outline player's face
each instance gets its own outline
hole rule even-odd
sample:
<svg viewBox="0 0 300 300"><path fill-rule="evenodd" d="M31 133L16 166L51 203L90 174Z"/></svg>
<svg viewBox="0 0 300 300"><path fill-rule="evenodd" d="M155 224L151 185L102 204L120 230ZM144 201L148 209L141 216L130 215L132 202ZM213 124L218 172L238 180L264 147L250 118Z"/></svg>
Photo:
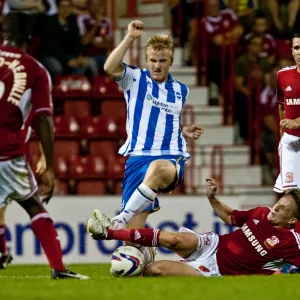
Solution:
<svg viewBox="0 0 300 300"><path fill-rule="evenodd" d="M166 49L167 50L158 51L158 52L151 47L148 47L147 51L146 52L146 59L147 65L151 75L152 79L158 82L163 82L167 80L168 76L169 69L172 64L172 55L171 51Z"/></svg>
<svg viewBox="0 0 300 300"><path fill-rule="evenodd" d="M299 65L300 67L300 38L295 38L293 39L292 52L293 56L295 61L298 67Z"/></svg>
<svg viewBox="0 0 300 300"><path fill-rule="evenodd" d="M274 205L272 209L268 215L268 218L271 224L275 226L282 227L288 227L298 221L297 220L294 216L296 208L296 204L294 200L291 196L287 195L289 196L284 196L280 198L278 202Z"/></svg>

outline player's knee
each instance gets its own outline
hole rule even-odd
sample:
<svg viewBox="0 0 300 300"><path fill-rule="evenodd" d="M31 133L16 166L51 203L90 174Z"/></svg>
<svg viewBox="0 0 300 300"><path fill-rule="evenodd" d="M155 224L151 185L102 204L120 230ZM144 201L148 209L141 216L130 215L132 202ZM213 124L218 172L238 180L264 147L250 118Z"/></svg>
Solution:
<svg viewBox="0 0 300 300"><path fill-rule="evenodd" d="M168 180L174 171L175 169L174 170L170 168L170 163L166 161L160 161L162 160L158 161L153 161L150 165L147 172L147 178L150 179L154 179L161 182L161 181Z"/></svg>
<svg viewBox="0 0 300 300"><path fill-rule="evenodd" d="M166 270L165 264L162 262L155 262L151 264L146 268L146 269L144 273L145 276L163 276L165 274Z"/></svg>

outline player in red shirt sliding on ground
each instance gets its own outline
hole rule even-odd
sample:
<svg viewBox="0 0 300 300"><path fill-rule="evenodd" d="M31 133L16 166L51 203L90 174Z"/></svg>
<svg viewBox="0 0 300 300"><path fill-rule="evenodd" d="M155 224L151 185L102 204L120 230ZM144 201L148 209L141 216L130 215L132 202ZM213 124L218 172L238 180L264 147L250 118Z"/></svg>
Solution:
<svg viewBox="0 0 300 300"><path fill-rule="evenodd" d="M54 224L39 198L37 183L29 166L24 156L24 138L22 134L22 127L29 123L39 137L46 160L46 169L42 176L42 194L44 203L48 203L53 194L54 186L53 157L54 140L53 135L51 89L51 83L49 75L42 65L33 58L25 53L31 34L31 17L25 13L13 12L6 16L3 25L3 33L4 41L0 48L0 172L0 207L4 207L12 199L17 201L26 211L30 217L32 230L40 242L49 262L51 269L51 275L52 279L65 278L87 279L87 277L73 272L65 268L62 259L62 250Z"/></svg>
<svg viewBox="0 0 300 300"><path fill-rule="evenodd" d="M97 213L87 222L87 231L91 233L94 239L121 240L151 247L156 246L161 246L173 251L182 257L182 261L158 261L151 264L145 269L144 274L150 276L206 276L239 275L259 274L270 275L276 271L286 262L300 267L300 236L295 227L300 217L300 191L295 189L286 192L272 208L264 207L259 207L246 211L240 211L234 210L219 201L216 196L217 188L216 182L212 179L207 179L208 186L207 195L211 205L220 218L226 223L241 228L229 234L219 235L213 232L198 233L182 227L178 233L171 233L152 228L113 230L105 227L97 220Z"/></svg>

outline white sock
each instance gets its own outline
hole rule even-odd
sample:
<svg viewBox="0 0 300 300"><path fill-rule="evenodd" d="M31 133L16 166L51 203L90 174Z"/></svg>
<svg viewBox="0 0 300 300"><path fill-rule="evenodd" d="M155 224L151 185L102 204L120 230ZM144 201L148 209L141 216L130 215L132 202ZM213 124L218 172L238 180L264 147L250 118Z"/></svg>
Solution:
<svg viewBox="0 0 300 300"><path fill-rule="evenodd" d="M146 184L143 183L139 185L139 186L134 192L127 203L123 211L118 215L114 218L123 223L128 223L129 220L133 217L139 213L144 211L148 206L152 204L155 199L157 195L153 190L149 188Z"/></svg>

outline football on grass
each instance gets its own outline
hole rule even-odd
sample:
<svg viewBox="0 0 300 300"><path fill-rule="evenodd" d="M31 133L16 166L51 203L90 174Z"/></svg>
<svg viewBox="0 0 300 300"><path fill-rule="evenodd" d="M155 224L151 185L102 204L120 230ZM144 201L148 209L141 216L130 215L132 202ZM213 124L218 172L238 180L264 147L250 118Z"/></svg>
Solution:
<svg viewBox="0 0 300 300"><path fill-rule="evenodd" d="M111 267L110 272L113 276L122 277L127 277L138 276L144 269L146 264L145 260L144 255L140 250L134 247L130 246L122 246L117 248L112 257L111 262Z"/></svg>

